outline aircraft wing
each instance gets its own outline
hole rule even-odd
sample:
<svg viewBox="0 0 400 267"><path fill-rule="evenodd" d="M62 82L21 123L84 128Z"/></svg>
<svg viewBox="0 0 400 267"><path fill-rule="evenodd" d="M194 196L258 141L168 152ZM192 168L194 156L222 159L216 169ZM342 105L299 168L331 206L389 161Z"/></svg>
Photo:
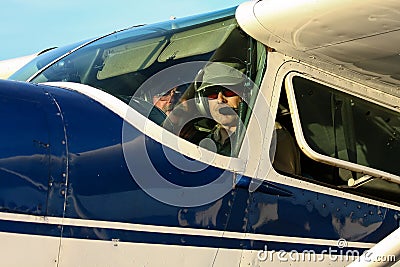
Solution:
<svg viewBox="0 0 400 267"><path fill-rule="evenodd" d="M398 88L400 84L400 78L398 70L399 52L398 48L400 23L398 19L399 1L379 1L375 0L359 1L349 1L325 0L323 1L300 1L295 4L277 4L278 1L251 1L240 6L237 11L237 18L240 25L248 34L270 47L274 49L314 65L318 65L335 73L340 76L346 76L351 79L356 78L384 92L398 96Z"/></svg>

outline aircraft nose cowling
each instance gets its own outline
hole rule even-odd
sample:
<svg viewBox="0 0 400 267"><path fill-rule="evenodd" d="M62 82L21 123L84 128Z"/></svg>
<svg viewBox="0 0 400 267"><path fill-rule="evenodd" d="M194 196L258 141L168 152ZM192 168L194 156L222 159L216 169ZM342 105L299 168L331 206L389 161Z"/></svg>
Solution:
<svg viewBox="0 0 400 267"><path fill-rule="evenodd" d="M57 104L52 96L47 92L43 86L28 83L0 80L0 122L1 126L0 137L0 192L0 208L9 211L41 215L61 215L62 211L51 204L47 205L48 193L63 200L59 193L65 183L66 169L66 141L62 115ZM17 194L18 198L10 198L11 194Z"/></svg>
<svg viewBox="0 0 400 267"><path fill-rule="evenodd" d="M131 177L124 162L121 144L122 119L99 103L84 95L72 90L46 85L0 80L0 122L2 126L0 133L0 209L12 212L51 216L64 216L64 204L67 196L67 203L72 203L75 197L72 192L73 184L83 183L82 188L89 190L98 190L95 185L85 182L94 177L100 180L106 177ZM75 213L73 209L67 208L67 212Z"/></svg>

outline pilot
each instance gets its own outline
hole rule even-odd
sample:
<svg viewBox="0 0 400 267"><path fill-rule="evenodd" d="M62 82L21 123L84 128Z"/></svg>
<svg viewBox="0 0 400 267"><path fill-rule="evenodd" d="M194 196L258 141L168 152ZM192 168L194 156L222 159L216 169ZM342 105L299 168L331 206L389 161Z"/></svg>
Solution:
<svg viewBox="0 0 400 267"><path fill-rule="evenodd" d="M209 115L217 123L210 131L208 136L200 142L201 146L226 156L230 156L232 151L232 140L236 140L236 132L239 122L239 117L237 113L240 105L242 102L245 89L244 85L246 78L244 74L245 66L239 63L232 63L225 62L221 63L212 63L206 66L203 70L202 84L196 89L197 97L197 101L201 103L198 107L201 113Z"/></svg>
<svg viewBox="0 0 400 267"><path fill-rule="evenodd" d="M204 68L203 80L201 86L196 89L199 104L198 107L203 115L208 110L210 116L215 120L216 124L207 137L200 142L200 146L226 156L232 156L232 151L233 141L237 140L236 136L241 117L238 114L240 107L246 105L247 94L249 90L245 85L247 78L244 74L245 70L245 66L237 63L212 63ZM275 127L277 138L277 146L273 161L274 168L285 173L299 175L301 172L299 150L295 143L294 139L289 132L280 123L276 122Z"/></svg>

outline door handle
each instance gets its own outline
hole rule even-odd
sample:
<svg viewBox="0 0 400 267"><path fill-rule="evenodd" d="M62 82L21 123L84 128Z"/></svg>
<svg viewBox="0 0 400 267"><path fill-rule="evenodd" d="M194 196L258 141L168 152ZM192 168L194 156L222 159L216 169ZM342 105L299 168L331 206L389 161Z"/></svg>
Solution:
<svg viewBox="0 0 400 267"><path fill-rule="evenodd" d="M294 196L292 192L275 185L272 183L267 181L254 178L250 178L245 176L240 175L236 175L235 182L235 187L240 188L248 189L250 191L258 192L273 195L281 196L285 197L289 197Z"/></svg>

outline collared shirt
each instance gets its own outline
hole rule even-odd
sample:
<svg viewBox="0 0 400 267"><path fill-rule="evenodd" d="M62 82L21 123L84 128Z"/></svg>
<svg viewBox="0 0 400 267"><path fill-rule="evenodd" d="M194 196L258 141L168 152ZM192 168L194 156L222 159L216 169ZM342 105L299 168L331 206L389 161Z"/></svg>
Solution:
<svg viewBox="0 0 400 267"><path fill-rule="evenodd" d="M221 131L225 131L225 129L219 124L217 124L211 131L207 138L212 140L213 144L209 142L202 142L201 146L217 153L226 156L231 156L232 147L232 142L231 142L235 137L235 133L231 134L222 144L222 140Z"/></svg>

